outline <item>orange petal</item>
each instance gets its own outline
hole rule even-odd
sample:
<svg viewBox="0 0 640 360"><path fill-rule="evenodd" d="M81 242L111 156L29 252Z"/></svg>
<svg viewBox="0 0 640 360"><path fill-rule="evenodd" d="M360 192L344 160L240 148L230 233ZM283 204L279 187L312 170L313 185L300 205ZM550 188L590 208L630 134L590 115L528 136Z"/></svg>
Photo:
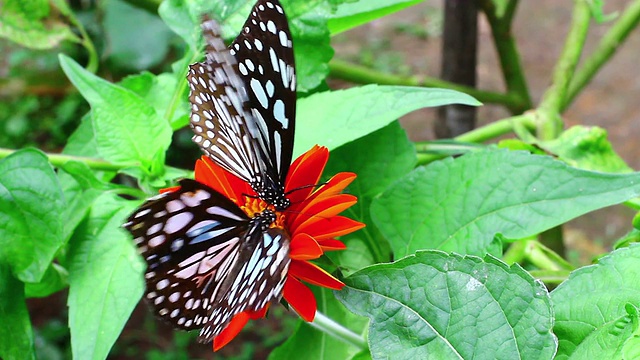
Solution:
<svg viewBox="0 0 640 360"><path fill-rule="evenodd" d="M319 258L323 253L321 248L314 238L306 234L296 234L293 238L290 244L289 256L291 259L302 260L310 260Z"/></svg>
<svg viewBox="0 0 640 360"><path fill-rule="evenodd" d="M291 220L285 219L287 223L289 231L295 234L301 225L309 226L313 223L320 221L322 219L329 218L336 215L355 204L358 200L355 196L348 194L339 194L327 198L321 199L316 202L311 203L301 210L299 216Z"/></svg>
<svg viewBox="0 0 640 360"><path fill-rule="evenodd" d="M285 192L291 193L287 196L293 204L302 202L314 189L313 185L317 185L328 160L329 152L326 147L321 147L317 145L296 159L290 168L285 184Z"/></svg>
<svg viewBox="0 0 640 360"><path fill-rule="evenodd" d="M213 350L216 351L220 349L233 340L247 323L249 321L250 315L246 312L241 312L233 317L231 321L223 331L219 335L214 338L213 343Z"/></svg>
<svg viewBox="0 0 640 360"><path fill-rule="evenodd" d="M249 194L253 195L253 191L249 185L245 182L216 164L206 156L202 156L196 163L195 170L195 179L200 182L205 184L226 196L240 206L244 204L244 195Z"/></svg>
<svg viewBox="0 0 640 360"><path fill-rule="evenodd" d="M338 240L334 239L327 239L323 240L317 241L323 251L330 251L343 250L347 248L345 244L342 242Z"/></svg>
<svg viewBox="0 0 640 360"><path fill-rule="evenodd" d="M172 192L176 191L180 189L180 186L176 186L172 187L161 189L160 188L159 193L163 193Z"/></svg>
<svg viewBox="0 0 640 360"><path fill-rule="evenodd" d="M257 311L253 311L249 310L246 311L249 315L252 320L256 320L262 318L264 318L270 305L270 303L266 303L268 304L261 309Z"/></svg>
<svg viewBox="0 0 640 360"><path fill-rule="evenodd" d="M311 195L311 197L306 201L314 199L319 199L334 195L341 193L346 187L354 181L356 177L356 173L346 172L342 172L335 175L323 186L317 189L318 190Z"/></svg>
<svg viewBox="0 0 640 360"><path fill-rule="evenodd" d="M311 235L317 241L336 237L351 233L364 227L366 225L359 222L343 216L335 216L327 218L322 218L314 222L306 223L306 222L296 228L296 232L305 233Z"/></svg>
<svg viewBox="0 0 640 360"><path fill-rule="evenodd" d="M321 268L309 262L295 260L291 260L289 268L289 275L294 276L311 284L336 290L340 290L345 285L343 283Z"/></svg>
<svg viewBox="0 0 640 360"><path fill-rule="evenodd" d="M309 288L293 277L288 276L284 286L283 293L284 298L295 311L307 322L313 321L317 308L316 300L312 292Z"/></svg>

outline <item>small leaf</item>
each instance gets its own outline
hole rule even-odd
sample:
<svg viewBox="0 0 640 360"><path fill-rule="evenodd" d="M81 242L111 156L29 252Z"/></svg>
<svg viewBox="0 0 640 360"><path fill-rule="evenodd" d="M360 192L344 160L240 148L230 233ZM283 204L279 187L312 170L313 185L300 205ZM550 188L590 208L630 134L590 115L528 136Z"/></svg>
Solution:
<svg viewBox="0 0 640 360"><path fill-rule="evenodd" d="M67 287L68 285L68 272L63 267L56 263L52 263L46 271L40 282L36 283L25 283L25 296L28 298L39 298L46 297Z"/></svg>
<svg viewBox="0 0 640 360"><path fill-rule="evenodd" d="M608 330L604 329L628 314L625 308L628 303L635 304L640 304L640 288L634 285L640 281L640 244L632 244L628 247L616 250L599 260L597 264L581 268L571 273L570 277L551 293L556 318L554 331L559 338L558 359L578 358L573 355L577 350L580 354L596 346L602 346L602 350L612 351L621 345L622 338L611 338L605 343L595 344L588 338L605 336ZM604 335L595 333L599 331L605 331ZM625 324L622 328L628 329ZM585 345L585 349L580 348Z"/></svg>
<svg viewBox="0 0 640 360"><path fill-rule="evenodd" d="M534 235L591 211L622 202L640 195L640 173L628 174L607 174L576 169L547 156L532 155L523 152L497 151L488 150L468 154L455 159L446 159L415 170L401 179L372 202L371 211L374 222L389 241L396 257L402 257L421 249L438 249L468 254L484 255L495 236L498 232L508 239L519 239Z"/></svg>
<svg viewBox="0 0 640 360"><path fill-rule="evenodd" d="M120 226L136 205L106 193L97 199L93 206L89 217L79 227L71 240L67 261L69 272L69 327L71 331L71 345L74 358L81 359L104 359L118 337L134 308L143 294L144 284L142 275L145 265L138 255L134 245L129 236Z"/></svg>
<svg viewBox="0 0 640 360"><path fill-rule="evenodd" d="M0 256L12 269L14 276L25 282L39 282L52 261L55 254L64 243L62 219L60 217L64 207L63 195L57 178L47 158L40 151L33 149L25 149L12 154L0 162Z"/></svg>
<svg viewBox="0 0 640 360"><path fill-rule="evenodd" d="M387 242L374 225L369 214L370 205L373 198L386 189L389 185L409 172L415 167L416 161L415 147L407 138L406 134L396 121L383 128L350 143L346 144L331 152L330 159L324 173L331 176L339 172L348 171L356 173L357 177L352 184L348 187L347 192L358 197L358 203L346 211L344 215L367 224L366 228L340 238L347 245L348 251L333 252L328 254L340 265L343 273L347 274L378 262L386 262L391 260L389 246Z"/></svg>
<svg viewBox="0 0 640 360"><path fill-rule="evenodd" d="M374 265L358 272L344 280L348 287L335 294L351 311L370 318L369 343L373 359L469 359L473 358L494 359L551 359L557 345L551 330L553 321L548 293L544 285L534 279L517 264L510 267L489 255L482 259L472 256L449 255L439 251L421 251L393 263Z"/></svg>
<svg viewBox="0 0 640 360"><path fill-rule="evenodd" d="M320 143L332 150L344 144L364 136L387 125L401 116L421 108L445 105L455 103L471 105L480 105L477 101L465 94L450 90L432 88L368 85L349 89L317 93L298 101L297 114L298 124L296 138L295 154L300 154L315 144Z"/></svg>
<svg viewBox="0 0 640 360"><path fill-rule="evenodd" d="M168 122L161 118L149 104L132 92L98 77L90 73L66 56L60 54L60 63L66 74L90 104L92 109L92 122L98 151L104 159L115 163L126 164L133 164L140 163L142 167L149 169L158 151L166 151L171 141L172 132Z"/></svg>
<svg viewBox="0 0 640 360"><path fill-rule="evenodd" d="M24 284L14 278L9 268L4 263L0 263L0 319L2 319L2 326L0 326L0 358L5 359L35 359L34 344L34 338L24 294Z"/></svg>
<svg viewBox="0 0 640 360"><path fill-rule="evenodd" d="M613 149L612 145L607 139L607 131L601 128L597 127L574 126L564 131L557 139L537 144L542 148L556 155L562 160L575 167L587 170L621 173L629 172L633 171Z"/></svg>
<svg viewBox="0 0 640 360"><path fill-rule="evenodd" d="M366 1L347 2L340 5L335 13L331 14L328 24L332 36L370 22L390 14L394 13L421 2L423 0L368 0Z"/></svg>

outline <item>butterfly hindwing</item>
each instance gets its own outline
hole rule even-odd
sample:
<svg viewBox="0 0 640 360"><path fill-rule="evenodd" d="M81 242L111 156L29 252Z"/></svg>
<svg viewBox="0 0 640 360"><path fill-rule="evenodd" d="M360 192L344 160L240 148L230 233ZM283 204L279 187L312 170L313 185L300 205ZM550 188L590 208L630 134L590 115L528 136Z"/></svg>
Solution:
<svg viewBox="0 0 640 360"><path fill-rule="evenodd" d="M239 260L229 276L229 281L223 285L219 296L216 300L216 305L209 316L210 322L203 327L200 333L199 341L208 342L223 330L235 315L246 310L257 311L262 309L270 302L281 298L290 260L288 256L290 239L282 229L272 228L262 231L257 227L250 227L247 235L247 239L243 244Z"/></svg>
<svg viewBox="0 0 640 360"><path fill-rule="evenodd" d="M237 262L241 245L249 225L249 219L233 202L214 190L193 180L184 180L180 181L181 189L159 195L147 201L131 215L124 227L131 232L139 251L147 263L145 279L147 285L145 297L158 315L178 327L185 329L201 328L209 320L208 316L215 296Z"/></svg>

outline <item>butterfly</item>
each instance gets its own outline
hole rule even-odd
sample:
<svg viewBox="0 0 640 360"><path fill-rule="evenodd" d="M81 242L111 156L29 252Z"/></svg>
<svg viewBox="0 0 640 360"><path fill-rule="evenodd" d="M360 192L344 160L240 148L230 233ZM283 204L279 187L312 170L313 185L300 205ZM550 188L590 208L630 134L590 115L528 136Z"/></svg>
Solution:
<svg viewBox="0 0 640 360"><path fill-rule="evenodd" d="M193 180L181 180L179 189L149 199L131 215L123 226L129 231L148 266L145 275L147 300L159 316L179 328L188 330L201 328L198 341L209 342L222 331L236 314L249 310L258 312L270 302L281 298L290 260L288 256L290 239L285 230L272 226L276 218L275 212L268 209L250 218L233 202L212 188ZM279 211L291 205L284 192L284 184L291 162L295 120L295 75L292 44L286 17L278 1L258 0L238 37L228 50L224 45L219 26L214 20L204 20L202 27L207 44L205 61L191 65L187 78L190 87L191 125L195 133L194 140L210 158L227 170L250 184L259 196Z"/></svg>
<svg viewBox="0 0 640 360"><path fill-rule="evenodd" d="M219 29L214 22L205 22L203 27L207 45L205 61L191 65L187 77L190 88L189 98L191 106L190 125L194 132L193 141L198 144L204 153L220 166L248 183L260 198L280 211L290 206L290 201L286 196L284 186L292 158L295 128L296 78L292 38L284 11L278 0L259 0L253 8L239 35L227 49L224 44Z"/></svg>
<svg viewBox="0 0 640 360"><path fill-rule="evenodd" d="M250 219L234 202L215 190L194 180L182 179L178 190L161 194L149 199L130 216L124 226L132 235L140 253L147 263L145 298L158 315L176 327L185 330L201 329L198 340L204 343L209 342L223 330L235 315L246 310L258 311L265 307L268 303L281 297L290 261L288 256L290 239L283 229L269 227L275 220L274 211L266 210Z"/></svg>

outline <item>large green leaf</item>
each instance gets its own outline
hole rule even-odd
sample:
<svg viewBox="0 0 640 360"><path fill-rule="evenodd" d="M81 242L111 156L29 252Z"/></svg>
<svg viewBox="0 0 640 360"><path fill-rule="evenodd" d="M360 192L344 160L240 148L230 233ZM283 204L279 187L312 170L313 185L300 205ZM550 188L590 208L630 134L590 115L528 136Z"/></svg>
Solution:
<svg viewBox="0 0 640 360"><path fill-rule="evenodd" d="M640 244L632 244L631 247L619 249L600 259L597 264L581 268L573 272L570 277L551 293L556 319L554 330L559 339L558 359L579 359L578 354L595 353L610 355L617 352L622 345L630 338L632 332L637 329L637 310L635 315L625 308L628 303L638 305L640 300ZM621 325L610 328L615 324ZM616 332L610 333L617 328Z"/></svg>
<svg viewBox="0 0 640 360"><path fill-rule="evenodd" d="M120 226L136 205L107 193L96 200L91 210L90 216L79 226L71 240L67 261L70 287L68 300L69 312L69 327L71 331L71 343L74 359L104 359L118 337L135 306L143 294L144 284L142 275L145 265L138 255L129 236Z"/></svg>
<svg viewBox="0 0 640 360"><path fill-rule="evenodd" d="M24 291L24 284L13 277L10 268L4 263L0 261L0 319L2 319L2 326L0 326L0 358L8 360L19 359L35 359L33 337L33 333L25 300Z"/></svg>
<svg viewBox="0 0 640 360"><path fill-rule="evenodd" d="M390 260L390 250L387 241L380 233L372 222L369 211L372 199L388 187L392 183L406 174L414 168L416 163L415 146L408 140L404 131L397 122L393 122L383 128L350 143L346 144L331 152L331 156L324 173L329 177L339 172L354 172L358 176L345 192L358 196L358 203L345 211L343 215L365 223L366 227L358 232L344 236L340 239L347 245L347 250L329 253L334 260L338 263L343 272L348 274L365 266L380 262L386 262Z"/></svg>
<svg viewBox="0 0 640 360"><path fill-rule="evenodd" d="M317 93L298 101L296 117L297 121L295 154L300 154L319 142L331 150L359 138L383 127L402 116L417 109L444 105L456 103L470 105L480 105L474 98L462 93L445 89L415 87L367 85L350 89Z"/></svg>
<svg viewBox="0 0 640 360"><path fill-rule="evenodd" d="M104 15L102 24L109 50L108 57L110 63L124 69L139 71L159 65L168 53L173 34L169 29L156 15L137 7L133 6L122 0L111 0L106 2L102 8Z"/></svg>
<svg viewBox="0 0 640 360"><path fill-rule="evenodd" d="M371 209L374 222L389 241L396 257L401 257L422 249L438 249L468 254L484 255L497 233L508 239L516 239L531 236L591 211L622 202L640 195L640 173L618 175L593 172L573 168L548 156L531 155L525 152L495 151L490 150L468 154L456 159L445 159L417 169L397 182L373 202Z"/></svg>
<svg viewBox="0 0 640 360"><path fill-rule="evenodd" d="M63 194L55 174L45 155L36 149L25 149L17 152L0 161L0 258L12 269L14 276L25 282L39 282L52 261L55 254L64 243L63 228L63 220L60 216L64 207Z"/></svg>
<svg viewBox="0 0 640 360"><path fill-rule="evenodd" d="M89 103L92 109L92 124L98 151L104 159L116 163L135 165L139 164L146 169L151 169L158 158L158 153L164 153L170 144L172 132L168 122L156 113L155 109L147 103L142 98L131 91L100 78L88 72L71 59L61 54L60 60L63 70Z"/></svg>
<svg viewBox="0 0 640 360"><path fill-rule="evenodd" d="M328 24L332 36L364 24L422 2L422 0L367 0L365 1L359 1L347 2L340 5L335 13L331 14Z"/></svg>
<svg viewBox="0 0 640 360"><path fill-rule="evenodd" d="M518 265L509 266L490 256L483 259L473 256L450 255L439 251L421 251L394 263L374 265L357 272L345 280L347 287L335 295L352 311L370 318L369 341L372 359L551 359L555 351L556 342L551 330L553 322L549 295L543 284L538 282Z"/></svg>

